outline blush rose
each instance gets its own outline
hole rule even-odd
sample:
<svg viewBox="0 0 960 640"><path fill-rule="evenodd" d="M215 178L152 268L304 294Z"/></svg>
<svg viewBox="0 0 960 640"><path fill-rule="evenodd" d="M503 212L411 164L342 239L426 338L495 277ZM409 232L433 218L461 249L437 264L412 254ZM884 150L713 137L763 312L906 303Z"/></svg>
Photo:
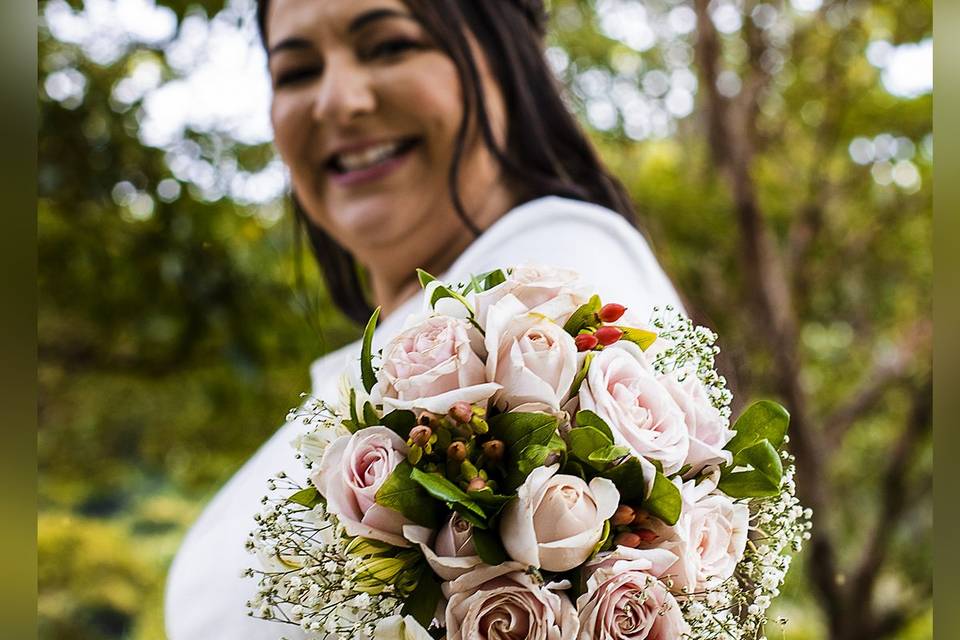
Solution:
<svg viewBox="0 0 960 640"><path fill-rule="evenodd" d="M402 534L403 526L412 523L399 513L375 502L376 493L397 466L406 456L408 449L403 438L384 426L373 426L358 431L351 435L339 437L328 446L319 465L310 479L327 501L327 510L337 516L349 536L360 536L381 541L398 546L410 546Z"/></svg>
<svg viewBox="0 0 960 640"><path fill-rule="evenodd" d="M535 468L518 490L517 497L504 508L500 524L500 534L509 557L519 562L549 571L564 571L572 569L586 561L601 538L605 521L613 515L619 503L619 493L612 481L602 478L595 478L588 484L578 477L556 473L559 465Z"/></svg>

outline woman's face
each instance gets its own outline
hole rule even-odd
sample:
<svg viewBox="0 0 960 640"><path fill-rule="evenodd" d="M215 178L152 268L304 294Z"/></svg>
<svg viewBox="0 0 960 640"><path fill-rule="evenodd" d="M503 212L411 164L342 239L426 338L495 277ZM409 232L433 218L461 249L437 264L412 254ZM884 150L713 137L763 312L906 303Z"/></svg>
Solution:
<svg viewBox="0 0 960 640"><path fill-rule="evenodd" d="M271 0L266 22L270 69L274 90L271 114L277 148L290 170L294 190L309 217L364 262L392 252L407 239L422 239L424 252L467 232L452 206L447 179L462 113L462 92L453 61L432 44L428 34L400 0ZM461 196L468 211L482 204L497 187L499 171L490 153L474 134L468 140L461 166ZM503 139L503 99L482 60L478 60L492 128Z"/></svg>

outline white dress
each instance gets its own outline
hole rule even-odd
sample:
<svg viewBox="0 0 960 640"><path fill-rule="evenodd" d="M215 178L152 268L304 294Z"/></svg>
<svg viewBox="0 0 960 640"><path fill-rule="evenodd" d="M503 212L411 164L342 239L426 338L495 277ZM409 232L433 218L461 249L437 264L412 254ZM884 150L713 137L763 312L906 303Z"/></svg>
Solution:
<svg viewBox="0 0 960 640"><path fill-rule="evenodd" d="M244 549L245 538L253 526L252 516L258 511L260 498L266 493L266 480L282 469L298 480L306 476L301 464L293 458L292 444L298 424L289 423L280 428L217 493L187 535L170 569L166 590L165 617L169 640L277 640L281 635L292 640L305 637L295 626L249 618L244 604L255 593L256 581L240 575L257 560ZM456 261L441 278L454 281L492 269L523 264L544 264L575 269L597 290L604 302L617 302L628 306L639 318L646 320L654 305L672 304L680 308L679 298L640 234L618 215L602 207L559 197L545 197L527 203L508 212L482 235ZM359 343L354 343L321 358L311 365L312 393L317 398L336 401L337 383L348 358L359 358ZM405 318L422 304L417 295L385 319L375 333L374 344L381 345L398 332Z"/></svg>

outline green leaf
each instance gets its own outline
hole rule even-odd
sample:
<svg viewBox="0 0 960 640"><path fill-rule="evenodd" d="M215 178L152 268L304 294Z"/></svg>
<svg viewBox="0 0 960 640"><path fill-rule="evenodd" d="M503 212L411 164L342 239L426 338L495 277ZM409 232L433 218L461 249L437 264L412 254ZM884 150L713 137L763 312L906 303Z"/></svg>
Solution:
<svg viewBox="0 0 960 640"><path fill-rule="evenodd" d="M472 532L472 537L477 554L485 564L495 566L507 561L508 557L497 533L489 530L478 529L474 528Z"/></svg>
<svg viewBox="0 0 960 640"><path fill-rule="evenodd" d="M613 445L613 440L601 431L594 427L590 426L585 426L572 429L567 435L567 439L569 443L569 452L575 457L584 462L591 462L590 457L595 451L607 448Z"/></svg>
<svg viewBox="0 0 960 640"><path fill-rule="evenodd" d="M733 428L737 433L724 448L736 454L741 451L758 443L763 440L768 440L774 448L778 448L782 445L789 423L789 414L786 409L777 403L766 400L753 403L736 421Z"/></svg>
<svg viewBox="0 0 960 640"><path fill-rule="evenodd" d="M411 520L425 527L434 528L438 525L441 514L440 505L431 498L420 484L411 478L411 472L415 470L409 461L403 460L394 470L377 492L375 499L376 503L399 512Z"/></svg>
<svg viewBox="0 0 960 640"><path fill-rule="evenodd" d="M657 334L653 332L637 328L621 326L617 326L623 333L621 340L625 340L636 344L644 351L652 345L657 338Z"/></svg>
<svg viewBox="0 0 960 640"><path fill-rule="evenodd" d="M371 316L363 332L360 364L361 368L361 378L364 387L368 394L373 388L376 383L376 378L372 363L372 340L374 331L381 311L381 307L377 307Z"/></svg>
<svg viewBox="0 0 960 640"><path fill-rule="evenodd" d="M754 467L749 471L722 473L718 488L733 498L774 496L779 494L781 489L783 471L782 462L777 451L769 441L764 440L739 452L735 458L732 467L747 466Z"/></svg>
<svg viewBox="0 0 960 640"><path fill-rule="evenodd" d="M416 586L404 603L401 611L402 615L411 615L425 630L430 626L442 594L439 580L428 566L424 566Z"/></svg>
<svg viewBox="0 0 960 640"><path fill-rule="evenodd" d="M612 481L620 492L621 502L639 500L643 498L645 491L645 486L643 468L639 460L634 457L629 457L613 467L603 470L599 475Z"/></svg>
<svg viewBox="0 0 960 640"><path fill-rule="evenodd" d="M399 435L406 440L409 436L411 430L416 424L416 416L412 411L406 410L394 410L379 419L380 424L387 427Z"/></svg>
<svg viewBox="0 0 960 640"><path fill-rule="evenodd" d="M771 483L770 479L758 471L750 471L736 472L721 476L718 487L722 492L735 499L755 497L771 497L779 495L781 490L779 484L775 485Z"/></svg>
<svg viewBox="0 0 960 640"><path fill-rule="evenodd" d="M380 418L373 405L370 401L366 401L363 406L363 419L366 426L374 426L380 424Z"/></svg>
<svg viewBox="0 0 960 640"><path fill-rule="evenodd" d="M630 454L629 448L621 445L611 445L596 450L589 454L587 460L588 462L598 464L605 466L617 461Z"/></svg>
<svg viewBox="0 0 960 640"><path fill-rule="evenodd" d="M436 303L440 300L446 298L452 298L460 302L467 310L471 318L474 314L473 309L468 300L462 295L442 284L436 287L431 294L430 303L431 307L435 307Z"/></svg>
<svg viewBox="0 0 960 640"><path fill-rule="evenodd" d="M680 491L663 473L657 472L655 479L653 489L643 504L643 508L669 525L675 525L681 512L682 503Z"/></svg>
<svg viewBox="0 0 960 640"><path fill-rule="evenodd" d="M783 470L782 462L779 454L769 441L765 440L745 449L736 455L732 466L736 467L749 465L778 485L782 481Z"/></svg>
<svg viewBox="0 0 960 640"><path fill-rule="evenodd" d="M588 410L581 410L576 413L575 422L576 426L587 426L592 427L600 431L607 436L611 443L614 441L612 431L605 421L592 411Z"/></svg>
<svg viewBox="0 0 960 640"><path fill-rule="evenodd" d="M453 503L452 507L460 516L462 518L470 523L474 526L474 529L487 529L489 525L488 525L486 517L482 517L460 503Z"/></svg>
<svg viewBox="0 0 960 640"><path fill-rule="evenodd" d="M494 436L504 442L507 448L519 452L528 446L536 444L546 445L556 431L558 424L558 418L544 413L504 413L493 417L489 421L489 427Z"/></svg>
<svg viewBox="0 0 960 640"><path fill-rule="evenodd" d="M474 501L483 506L498 509L511 500L515 496L495 494L490 487L486 487L478 491L467 491L467 495Z"/></svg>
<svg viewBox="0 0 960 640"><path fill-rule="evenodd" d="M427 272L417 267L416 271L418 278L422 288L424 288L431 282L438 279Z"/></svg>
<svg viewBox="0 0 960 640"><path fill-rule="evenodd" d="M350 387L349 402L350 419L344 421L344 426L352 433L354 433L360 429L362 425L356 408L356 393L355 389Z"/></svg>
<svg viewBox="0 0 960 640"><path fill-rule="evenodd" d="M321 497L317 489L313 487L309 487L296 492L287 498L288 502L299 504L308 508L312 508L320 502Z"/></svg>
<svg viewBox="0 0 960 640"><path fill-rule="evenodd" d="M592 557L602 550L609 540L611 532L611 525L610 520L606 520L605 519L601 537L592 549L590 557Z"/></svg>
<svg viewBox="0 0 960 640"><path fill-rule="evenodd" d="M447 479L437 474L424 472L414 468L411 472L411 479L419 484L433 497L446 503L451 506L459 505L468 511L485 520L486 515L482 508L467 495L464 491Z"/></svg>
<svg viewBox="0 0 960 640"><path fill-rule="evenodd" d="M574 379L568 392L567 396L570 397L577 395L588 373L589 367L596 353L591 351L585 354L584 361L580 369Z"/></svg>
<svg viewBox="0 0 960 640"><path fill-rule="evenodd" d="M501 268L496 270L492 271L484 278L483 287L484 291L488 290L505 282L507 277Z"/></svg>
<svg viewBox="0 0 960 640"><path fill-rule="evenodd" d="M593 295L586 304L578 307L564 325L563 329L572 336L576 336L583 328L598 326L599 322L596 315L601 307L601 302L599 296Z"/></svg>

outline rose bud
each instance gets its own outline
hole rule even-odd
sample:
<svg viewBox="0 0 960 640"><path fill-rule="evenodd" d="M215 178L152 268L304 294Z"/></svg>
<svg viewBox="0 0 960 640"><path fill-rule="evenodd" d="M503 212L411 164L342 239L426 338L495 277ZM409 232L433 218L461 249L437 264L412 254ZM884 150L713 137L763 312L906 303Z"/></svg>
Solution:
<svg viewBox="0 0 960 640"><path fill-rule="evenodd" d="M607 323L614 322L620 319L626 310L625 306L615 303L609 303L602 306L597 315L601 321Z"/></svg>
<svg viewBox="0 0 960 640"><path fill-rule="evenodd" d="M634 519L636 514L634 509L628 505L620 505L614 514L611 519L612 524L616 526L622 526L630 524Z"/></svg>
<svg viewBox="0 0 960 640"><path fill-rule="evenodd" d="M617 545L632 548L636 548L641 543L641 539L637 534L630 532L619 533L614 539L614 543Z"/></svg>
<svg viewBox="0 0 960 640"><path fill-rule="evenodd" d="M480 476L474 478L468 483L467 490L470 491L480 491L486 488L487 485L485 480Z"/></svg>
<svg viewBox="0 0 960 640"><path fill-rule="evenodd" d="M505 446L503 442L499 440L490 440L482 445L482 449L484 454L490 461L495 462L499 461L503 457Z"/></svg>
<svg viewBox="0 0 960 640"><path fill-rule="evenodd" d="M457 421L459 423L469 423L473 416L473 411L471 406L469 403L461 401L452 406L449 412L450 417Z"/></svg>
<svg viewBox="0 0 960 640"><path fill-rule="evenodd" d="M414 444L424 447L428 444L433 433L429 426L419 425L410 430L409 441Z"/></svg>
<svg viewBox="0 0 960 640"><path fill-rule="evenodd" d="M605 326L598 328L594 335L599 343L604 346L608 346L620 340L623 335L623 331L616 327L612 326Z"/></svg>
<svg viewBox="0 0 960 640"><path fill-rule="evenodd" d="M467 452L465 444L459 440L451 443L447 449L447 455L449 459L457 461L462 461L466 458Z"/></svg>
<svg viewBox="0 0 960 640"><path fill-rule="evenodd" d="M576 336L574 341L578 351L582 352L590 350L597 346L598 340L594 334L588 333L584 333Z"/></svg>
<svg viewBox="0 0 960 640"><path fill-rule="evenodd" d="M657 534L653 531L649 529L643 528L639 528L641 529L636 529L634 533L636 534L640 542L647 544L654 542L658 538Z"/></svg>

